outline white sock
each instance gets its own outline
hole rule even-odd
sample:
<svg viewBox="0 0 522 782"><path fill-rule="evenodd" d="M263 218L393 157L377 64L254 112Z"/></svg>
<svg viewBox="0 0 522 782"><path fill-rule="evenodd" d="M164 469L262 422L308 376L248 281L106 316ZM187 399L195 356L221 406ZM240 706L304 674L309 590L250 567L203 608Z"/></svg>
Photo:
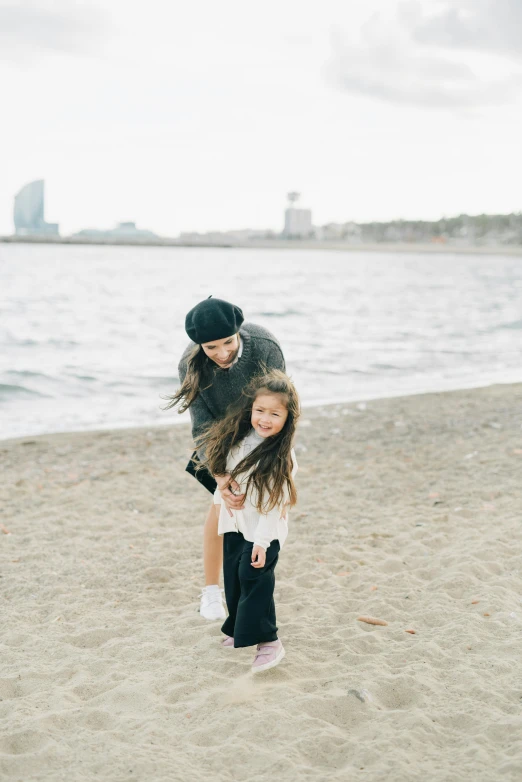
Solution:
<svg viewBox="0 0 522 782"><path fill-rule="evenodd" d="M218 590L220 589L219 585L209 585L204 587L204 590L209 591L213 591Z"/></svg>

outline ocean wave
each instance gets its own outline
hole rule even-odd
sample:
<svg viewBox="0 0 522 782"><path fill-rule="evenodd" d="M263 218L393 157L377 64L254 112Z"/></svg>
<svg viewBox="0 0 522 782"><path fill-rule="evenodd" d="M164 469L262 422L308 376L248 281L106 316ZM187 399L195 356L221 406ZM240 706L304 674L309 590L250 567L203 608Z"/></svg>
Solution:
<svg viewBox="0 0 522 782"><path fill-rule="evenodd" d="M289 308L285 310L277 312L278 311L262 311L251 313L254 320L256 316L268 318L275 317L302 316L307 314L301 311Z"/></svg>
<svg viewBox="0 0 522 782"><path fill-rule="evenodd" d="M375 373L368 369L361 369L355 368L345 369L341 367L337 369L325 365L321 367L320 372L321 376L325 376L346 377L362 375L371 375ZM292 370L302 371L305 373L309 372L309 366L307 362L294 360L292 363Z"/></svg>
<svg viewBox="0 0 522 782"><path fill-rule="evenodd" d="M66 373L68 378L73 378L71 379L89 382L95 382L99 380L97 377L90 375L79 374L75 372L67 371Z"/></svg>
<svg viewBox="0 0 522 782"><path fill-rule="evenodd" d="M14 398L12 397L21 398L35 397L44 398L50 395L27 388L24 386L9 384L4 384L0 383L0 400L3 398Z"/></svg>
<svg viewBox="0 0 522 782"><path fill-rule="evenodd" d="M2 338L1 344L2 348L9 349L13 347L33 347L41 343L35 339L27 338L18 338L12 335L8 334Z"/></svg>
<svg viewBox="0 0 522 782"><path fill-rule="evenodd" d="M51 345L55 347L66 348L79 346L80 343L76 340L70 339L48 338L50 339L45 340L43 344Z"/></svg>
<svg viewBox="0 0 522 782"><path fill-rule="evenodd" d="M156 376L154 375L148 375L144 374L144 375L135 376L135 379L140 382L145 382L155 386L155 385L160 384L174 384L179 382L179 377L176 375L165 376L161 375Z"/></svg>
<svg viewBox="0 0 522 782"><path fill-rule="evenodd" d="M3 374L10 378L41 378L47 380L56 380L51 376L37 371L27 370L8 370Z"/></svg>
<svg viewBox="0 0 522 782"><path fill-rule="evenodd" d="M497 327L497 329L516 330L522 329L522 319L518 320L516 320L508 323L502 324Z"/></svg>
<svg viewBox="0 0 522 782"><path fill-rule="evenodd" d="M70 339L63 339L51 337L33 338L21 338L9 332L8 332L2 336L1 345L6 349L14 347L36 347L34 346L44 347L49 346L55 348L62 348L67 349L73 347L78 347L80 343L78 341Z"/></svg>

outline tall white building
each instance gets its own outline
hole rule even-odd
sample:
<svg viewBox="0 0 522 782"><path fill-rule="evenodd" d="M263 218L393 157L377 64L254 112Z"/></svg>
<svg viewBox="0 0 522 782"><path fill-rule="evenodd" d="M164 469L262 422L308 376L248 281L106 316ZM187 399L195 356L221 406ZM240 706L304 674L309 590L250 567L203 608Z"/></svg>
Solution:
<svg viewBox="0 0 522 782"><path fill-rule="evenodd" d="M24 186L15 197L14 204L14 217L15 231L17 235L59 235L58 224L51 223L47 223L44 218L44 208L45 204L44 189L44 180L36 180Z"/></svg>
<svg viewBox="0 0 522 782"><path fill-rule="evenodd" d="M313 232L312 223L312 214L310 209L299 209L292 207L285 209L285 217L284 236L287 238L307 238L311 236Z"/></svg>
<svg viewBox="0 0 522 782"><path fill-rule="evenodd" d="M285 221L283 233L283 237L292 239L297 238L307 238L313 235L312 216L312 210L296 208L295 203L300 199L300 193L293 192L288 194L289 205L285 212Z"/></svg>

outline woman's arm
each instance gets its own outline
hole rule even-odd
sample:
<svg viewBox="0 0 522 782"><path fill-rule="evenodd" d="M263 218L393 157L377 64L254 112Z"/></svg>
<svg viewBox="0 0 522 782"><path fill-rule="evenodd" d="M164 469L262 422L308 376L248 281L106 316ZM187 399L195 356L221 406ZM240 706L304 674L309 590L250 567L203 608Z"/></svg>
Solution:
<svg viewBox="0 0 522 782"><path fill-rule="evenodd" d="M230 481L230 474L226 474L222 476L213 475L220 492L221 498L227 509L229 516L233 517L232 510L240 510L244 509L244 501L245 495L239 493L240 488L236 481Z"/></svg>

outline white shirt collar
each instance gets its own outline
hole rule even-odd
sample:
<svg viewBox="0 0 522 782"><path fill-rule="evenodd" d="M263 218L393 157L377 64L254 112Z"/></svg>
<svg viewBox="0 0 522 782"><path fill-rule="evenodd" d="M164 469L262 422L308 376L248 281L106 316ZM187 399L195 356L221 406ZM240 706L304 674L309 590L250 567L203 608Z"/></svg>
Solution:
<svg viewBox="0 0 522 782"><path fill-rule="evenodd" d="M235 359L232 363L229 368L237 363L240 358L241 358L243 351L243 342L240 336L238 335L239 344L239 348Z"/></svg>

